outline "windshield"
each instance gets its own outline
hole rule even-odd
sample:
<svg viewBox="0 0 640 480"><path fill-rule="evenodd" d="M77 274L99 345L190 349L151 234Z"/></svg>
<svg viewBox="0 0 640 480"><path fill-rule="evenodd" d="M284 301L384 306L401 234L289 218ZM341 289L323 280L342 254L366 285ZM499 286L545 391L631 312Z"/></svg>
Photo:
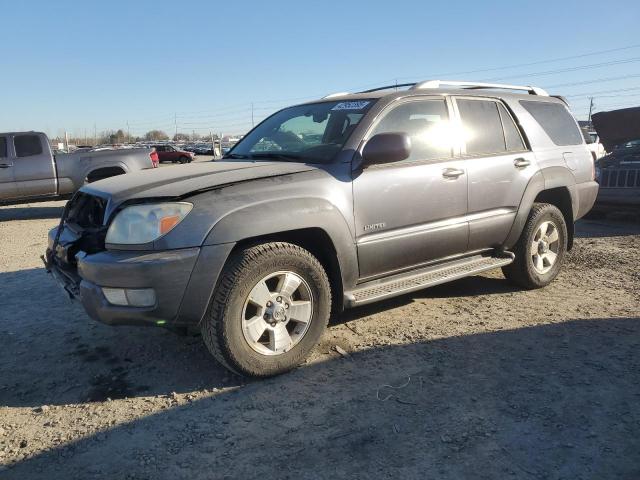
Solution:
<svg viewBox="0 0 640 480"><path fill-rule="evenodd" d="M632 140L615 146L614 148L617 149L632 148L639 147L640 145L640 139L636 139L638 140Z"/></svg>
<svg viewBox="0 0 640 480"><path fill-rule="evenodd" d="M341 149L366 112L370 109L375 100L368 100L326 102L296 106L285 109L268 118L240 141L225 158L243 158L258 159L262 158L286 161L301 161L313 163L329 163Z"/></svg>

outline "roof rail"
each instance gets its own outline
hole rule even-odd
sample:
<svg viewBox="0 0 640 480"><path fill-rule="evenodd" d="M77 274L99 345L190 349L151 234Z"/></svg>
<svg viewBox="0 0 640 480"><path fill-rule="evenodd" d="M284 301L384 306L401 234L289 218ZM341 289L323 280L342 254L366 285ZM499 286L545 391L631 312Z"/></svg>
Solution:
<svg viewBox="0 0 640 480"><path fill-rule="evenodd" d="M408 83L389 85L375 88L366 90L357 93L369 93L388 89L404 87L410 87L415 85L415 82L411 83Z"/></svg>
<svg viewBox="0 0 640 480"><path fill-rule="evenodd" d="M330 98L342 96L351 94L349 93L351 92L334 92L336 93L332 93L321 98L324 99L328 99Z"/></svg>
<svg viewBox="0 0 640 480"><path fill-rule="evenodd" d="M443 85L464 87L470 89L502 89L527 91L530 95L549 96L547 92L539 87L502 84L482 83L478 82L460 81L434 80L425 81L413 84L410 90L433 89L438 89Z"/></svg>

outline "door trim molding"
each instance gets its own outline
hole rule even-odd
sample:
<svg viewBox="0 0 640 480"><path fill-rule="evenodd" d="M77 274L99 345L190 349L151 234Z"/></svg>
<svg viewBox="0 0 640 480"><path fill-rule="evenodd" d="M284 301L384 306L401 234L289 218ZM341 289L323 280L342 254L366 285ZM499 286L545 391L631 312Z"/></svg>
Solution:
<svg viewBox="0 0 640 480"><path fill-rule="evenodd" d="M499 216L511 214L515 213L516 209L504 208L499 208L475 213L467 215L440 220L423 224L406 227L402 227L383 232L369 234L360 236L357 241L357 245L370 244L388 240L400 237L410 236L424 233L428 231L433 231L448 228L457 225Z"/></svg>

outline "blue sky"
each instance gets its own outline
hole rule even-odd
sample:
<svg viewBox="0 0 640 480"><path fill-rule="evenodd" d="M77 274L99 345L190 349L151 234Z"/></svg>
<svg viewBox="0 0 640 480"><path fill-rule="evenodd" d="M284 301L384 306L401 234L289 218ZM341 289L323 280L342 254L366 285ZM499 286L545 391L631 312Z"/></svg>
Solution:
<svg viewBox="0 0 640 480"><path fill-rule="evenodd" d="M277 108L326 93L429 78L481 80L497 78L505 82L535 84L570 97L576 115L583 119L589 106L586 95L594 92L599 110L640 104L640 3L633 1L600 2L592 1L484 2L460 0L452 2L403 1L385 2L363 1L237 1L220 3L212 1L45 1L3 1L0 32L0 93L0 131L40 129L56 135L67 129L71 134L92 136L94 123L98 131L128 127L134 135L156 127L173 134L176 119L180 132L241 132L251 125L251 102L256 121ZM612 52L550 62L555 59L619 48ZM476 71L537 62L546 63L481 72ZM574 67L586 67L571 71L556 72ZM581 85L565 85L578 82L594 82Z"/></svg>

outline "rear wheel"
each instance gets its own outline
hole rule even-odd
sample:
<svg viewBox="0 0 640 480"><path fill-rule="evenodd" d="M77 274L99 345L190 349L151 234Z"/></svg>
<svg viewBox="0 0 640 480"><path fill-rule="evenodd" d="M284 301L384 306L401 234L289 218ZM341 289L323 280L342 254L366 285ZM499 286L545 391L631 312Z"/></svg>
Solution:
<svg viewBox="0 0 640 480"><path fill-rule="evenodd" d="M329 319L331 300L329 281L321 264L311 253L293 244L274 242L250 247L239 251L231 257L224 269L202 325L202 334L206 345L215 358L229 369L239 374L260 377L274 375L288 371L303 361L320 339Z"/></svg>
<svg viewBox="0 0 640 480"><path fill-rule="evenodd" d="M550 204L536 203L530 213L520 238L514 248L515 258L513 263L504 267L502 271L507 279L525 288L531 289L544 287L553 281L559 272L567 249L567 228L564 217L558 208Z"/></svg>

